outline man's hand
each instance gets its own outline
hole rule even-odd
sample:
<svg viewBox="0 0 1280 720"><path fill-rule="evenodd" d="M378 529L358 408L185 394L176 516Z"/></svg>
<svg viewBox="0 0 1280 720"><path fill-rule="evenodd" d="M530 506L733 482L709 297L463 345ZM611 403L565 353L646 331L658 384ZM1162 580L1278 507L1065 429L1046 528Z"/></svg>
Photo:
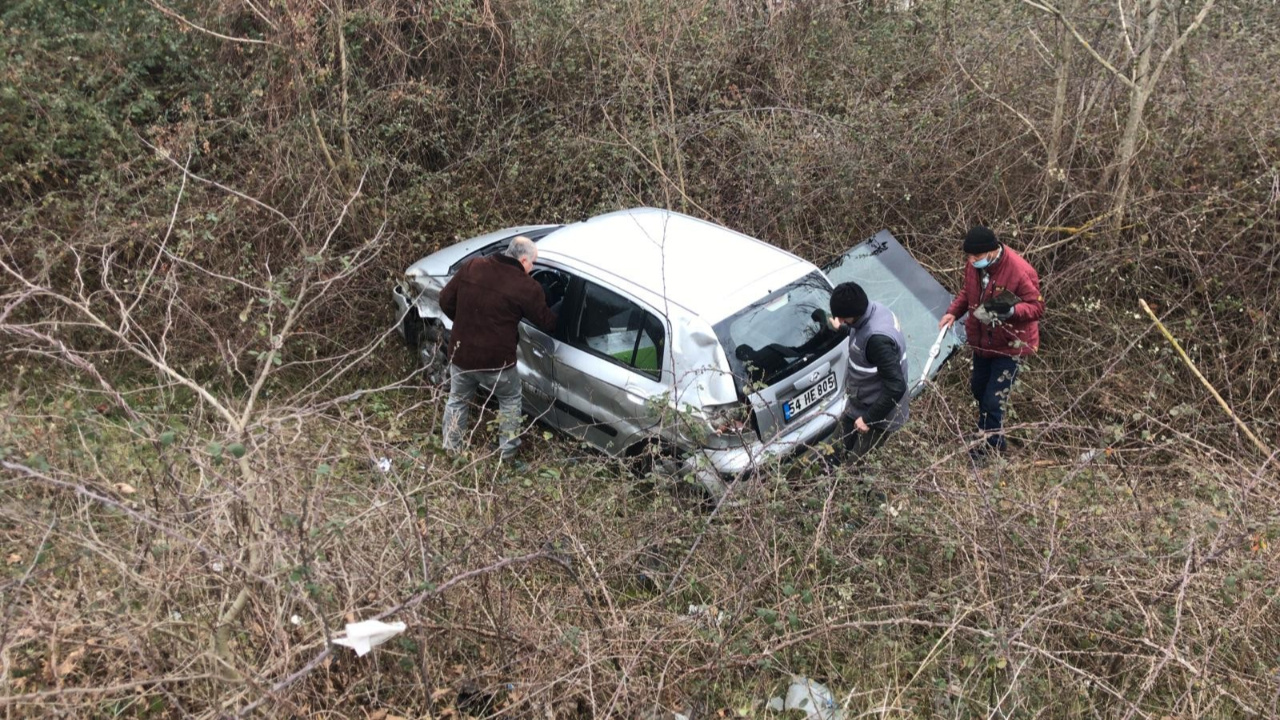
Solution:
<svg viewBox="0 0 1280 720"><path fill-rule="evenodd" d="M1000 319L991 313L984 307L980 306L972 311L973 316L981 323L988 326L993 327L999 323Z"/></svg>
<svg viewBox="0 0 1280 720"><path fill-rule="evenodd" d="M831 315L828 319L828 323L833 331L838 331L842 324L839 318Z"/></svg>
<svg viewBox="0 0 1280 720"><path fill-rule="evenodd" d="M949 313L948 313L941 317L938 327L940 331L952 325L956 321L956 317Z"/></svg>
<svg viewBox="0 0 1280 720"><path fill-rule="evenodd" d="M855 421L855 426L856 430L860 433L866 433L870 431L870 427L866 423L863 418L864 417L858 416Z"/></svg>

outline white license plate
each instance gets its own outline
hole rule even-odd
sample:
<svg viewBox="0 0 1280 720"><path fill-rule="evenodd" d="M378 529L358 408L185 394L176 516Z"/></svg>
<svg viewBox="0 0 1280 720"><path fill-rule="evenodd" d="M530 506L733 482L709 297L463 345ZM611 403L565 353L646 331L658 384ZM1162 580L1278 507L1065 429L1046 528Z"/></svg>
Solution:
<svg viewBox="0 0 1280 720"><path fill-rule="evenodd" d="M783 405L784 420L789 422L809 407L834 391L837 386L836 375L833 371L816 384Z"/></svg>

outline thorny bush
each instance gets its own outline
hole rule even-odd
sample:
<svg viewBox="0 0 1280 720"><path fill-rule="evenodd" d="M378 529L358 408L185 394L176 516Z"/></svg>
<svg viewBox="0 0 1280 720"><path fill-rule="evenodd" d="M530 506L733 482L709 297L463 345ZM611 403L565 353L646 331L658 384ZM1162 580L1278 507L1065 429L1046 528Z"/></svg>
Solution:
<svg viewBox="0 0 1280 720"><path fill-rule="evenodd" d="M1280 712L1280 628L1276 628L1278 458L1262 458L1136 307L1146 298L1235 414L1272 449L1279 447L1280 98L1272 84L1280 16L1267 4L1221 1L1168 69L1147 111L1128 213L1107 217L1125 90L1081 48L1062 55L1057 21L1026 3L715 3L369 0L279 2L11 2L0 13L0 333L5 370L0 412L1 702L16 715L628 716L761 714L795 674L823 681L852 715L1265 716ZM1049 305L1041 349L1014 391L1011 457L984 470L969 465L964 449L973 421L962 356L953 360L870 470L873 502L843 470L803 462L734 486L735 503L709 513L678 478L645 477L532 426L528 468L516 472L482 451L492 430L481 423L469 457L444 455L437 440L442 391L403 360L385 276L452 240L508 225L571 220L643 203L715 219L820 262L887 225L946 283L959 282L957 239L970 222L988 223L1039 267ZM362 659L326 642L347 622L377 616L406 621L409 631ZM1112 12L1127 3L1081 3L1074 19L1104 55L1128 53ZM1056 167L1046 161L1058 67L1068 92Z"/></svg>

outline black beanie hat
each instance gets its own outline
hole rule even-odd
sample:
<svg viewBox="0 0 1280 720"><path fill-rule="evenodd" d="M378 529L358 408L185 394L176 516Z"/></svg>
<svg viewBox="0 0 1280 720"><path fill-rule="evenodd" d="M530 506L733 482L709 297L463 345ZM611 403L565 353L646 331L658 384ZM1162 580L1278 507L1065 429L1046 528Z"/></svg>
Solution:
<svg viewBox="0 0 1280 720"><path fill-rule="evenodd" d="M840 318L860 318L867 310L869 301L865 291L857 284L853 282L845 282L836 286L832 293L830 301L831 315Z"/></svg>
<svg viewBox="0 0 1280 720"><path fill-rule="evenodd" d="M983 226L975 226L969 230L964 240L963 247L964 254L975 255L989 252L999 248L1000 244L992 230Z"/></svg>

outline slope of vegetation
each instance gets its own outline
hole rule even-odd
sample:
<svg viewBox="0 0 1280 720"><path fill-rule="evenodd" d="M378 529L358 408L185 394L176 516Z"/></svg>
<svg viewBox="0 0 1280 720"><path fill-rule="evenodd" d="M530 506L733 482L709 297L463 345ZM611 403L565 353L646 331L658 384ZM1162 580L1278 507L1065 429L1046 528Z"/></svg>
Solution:
<svg viewBox="0 0 1280 720"><path fill-rule="evenodd" d="M578 2L574 0L20 0L0 5L0 237L0 703L11 716L200 717L759 717L797 674L827 684L850 716L1249 717L1279 712L1280 318L1280 6L1243 0L1097 3L965 2ZM871 469L887 500L870 504L844 471L810 462L773 470L735 488L737 503L709 514L676 478L646 477L534 426L527 467L515 472L484 452L493 429L482 423L467 458L442 453L437 425L445 391L413 368L394 330L388 279L429 250L500 226L565 221L631 205L660 205L714 220L821 262L886 226L946 283L960 281L959 237L972 222L988 223L1039 267L1048 304L1042 350L1019 381L1012 408L1014 453L978 471L963 452L973 423L964 356L954 359ZM406 622L408 631L362 659L326 643L346 622L378 616ZM1149 301L1236 418L1229 417L1138 308Z"/></svg>

